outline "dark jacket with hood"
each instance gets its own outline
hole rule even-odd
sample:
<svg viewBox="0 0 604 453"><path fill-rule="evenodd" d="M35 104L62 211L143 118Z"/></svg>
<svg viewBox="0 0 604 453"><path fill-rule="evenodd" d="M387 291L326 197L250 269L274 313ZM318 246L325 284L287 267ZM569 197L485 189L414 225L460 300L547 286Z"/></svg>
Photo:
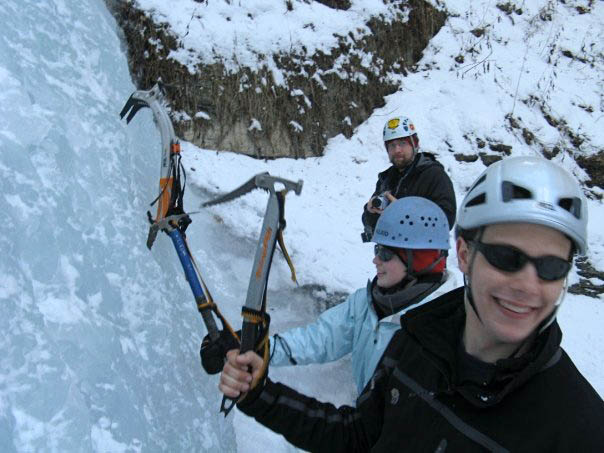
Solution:
<svg viewBox="0 0 604 453"><path fill-rule="evenodd" d="M264 386L259 386L238 405L241 410L272 430L281 434L292 444L309 451L450 452L507 451L514 452L600 452L604 446L604 402L576 368L568 356L560 347L561 333L557 322L552 323L537 339L529 351L520 357L501 360L491 366L466 355L460 342L465 318L462 288L458 288L408 313L401 320L403 328L395 334L370 381L357 401L357 408L343 406L339 408L302 395L285 386L266 379Z"/></svg>
<svg viewBox="0 0 604 453"><path fill-rule="evenodd" d="M402 171L393 166L384 171L379 173L375 191L372 196L377 196L388 190L397 199L409 196L417 196L426 198L437 204L444 212L449 222L450 230L454 225L456 213L456 200L452 182L442 166L431 153L418 153L412 163ZM362 217L363 225L373 231L380 214L370 213L365 206Z"/></svg>

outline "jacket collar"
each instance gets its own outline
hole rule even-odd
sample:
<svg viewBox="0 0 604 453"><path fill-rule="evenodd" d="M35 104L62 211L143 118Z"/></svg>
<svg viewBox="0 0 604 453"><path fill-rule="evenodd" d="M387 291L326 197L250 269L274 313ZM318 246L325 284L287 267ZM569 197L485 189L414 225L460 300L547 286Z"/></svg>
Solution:
<svg viewBox="0 0 604 453"><path fill-rule="evenodd" d="M394 289L389 291L385 291L377 285L377 276L369 283L368 290L375 309L386 317L397 313L423 300L439 288L447 280L447 273L441 274L431 274L423 275L416 279L406 280Z"/></svg>
<svg viewBox="0 0 604 453"><path fill-rule="evenodd" d="M485 385L481 382L464 382L459 385L458 358L458 349L465 323L464 287L460 287L432 301L409 312L401 318L401 325L422 347L431 358L444 376L450 387L476 406L481 407L491 406L499 402L509 393L552 364L552 360L558 358L562 333L556 321L536 338L530 349L521 356L498 360L494 365L493 379Z"/></svg>

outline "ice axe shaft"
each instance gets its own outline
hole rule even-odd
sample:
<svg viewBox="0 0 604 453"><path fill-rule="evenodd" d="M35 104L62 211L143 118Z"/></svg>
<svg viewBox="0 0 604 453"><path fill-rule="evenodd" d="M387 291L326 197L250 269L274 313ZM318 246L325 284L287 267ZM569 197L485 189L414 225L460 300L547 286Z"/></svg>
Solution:
<svg viewBox="0 0 604 453"><path fill-rule="evenodd" d="M260 317L265 311L265 299L268 277L277 239L285 227L284 212L284 202L286 191L293 190L298 196L302 191L303 181L294 182L283 178L272 176L268 173L262 173L257 175L242 186L229 194L236 195L228 199L235 198L257 188L269 191L269 198L256 250L243 311L244 315L242 327L240 354L244 353L255 348L258 340ZM221 411L226 417L237 401L224 396L221 407ZM274 187L278 184L282 184L285 189L278 191ZM254 314L258 316L252 320Z"/></svg>

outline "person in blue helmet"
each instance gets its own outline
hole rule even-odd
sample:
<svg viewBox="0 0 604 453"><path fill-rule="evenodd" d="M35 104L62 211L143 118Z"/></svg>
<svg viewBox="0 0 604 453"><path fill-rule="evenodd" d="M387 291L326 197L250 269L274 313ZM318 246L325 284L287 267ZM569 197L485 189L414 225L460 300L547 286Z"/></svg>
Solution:
<svg viewBox="0 0 604 453"><path fill-rule="evenodd" d="M326 311L314 322L273 336L270 366L302 365L334 361L350 353L352 360L353 374L358 393L365 387L394 332L400 328L399 318L409 308L425 302L455 287L454 278L444 270L449 244L449 229L447 217L439 206L429 200L419 197L406 197L395 201L386 208L378 221L372 240L376 244L373 262L376 267L376 276L363 287L354 292L343 302Z"/></svg>
<svg viewBox="0 0 604 453"><path fill-rule="evenodd" d="M364 286L353 293L343 302L323 312L315 322L274 335L271 344L270 366L302 365L335 361L347 354L351 354L354 381L359 394L363 390L391 337L400 326L399 316L411 307L423 303L456 286L455 278L444 269L449 247L449 232L448 221L442 209L431 201L420 197L407 197L395 201L387 207L379 220L373 238L375 255L373 259L376 269L376 276ZM238 345L228 341L219 348L201 347L202 364L207 373L212 374L216 367L208 364L215 363L222 367L227 350ZM224 334L225 341L230 337Z"/></svg>
<svg viewBox="0 0 604 453"><path fill-rule="evenodd" d="M456 248L459 267L466 284L405 314L356 405L336 407L301 394L269 378L262 359L252 352L229 351L218 388L227 396L238 399L238 408L298 447L308 451L385 452L399 451L478 452L600 452L604 443L604 402L560 346L562 333L556 318L566 292L567 278L575 255L587 253L587 204L580 185L564 169L541 157L512 157L493 164L475 181L461 204L456 226Z"/></svg>

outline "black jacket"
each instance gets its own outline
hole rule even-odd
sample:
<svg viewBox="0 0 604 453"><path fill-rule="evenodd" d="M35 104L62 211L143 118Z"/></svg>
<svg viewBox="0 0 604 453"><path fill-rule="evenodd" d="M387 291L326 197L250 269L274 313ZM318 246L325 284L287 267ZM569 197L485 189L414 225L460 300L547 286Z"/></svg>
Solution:
<svg viewBox="0 0 604 453"><path fill-rule="evenodd" d="M459 346L464 323L463 288L458 288L410 312L400 320L404 327L396 333L385 352L371 380L357 401L357 408L343 406L339 408L304 396L283 385L267 380L263 389L243 400L239 405L240 409L300 448L312 451L449 452L505 451L518 452L600 452L604 446L604 402L575 367L565 352L560 348L561 332L556 321L538 337L530 351L518 358L501 360L495 365L482 364L484 369L479 371L460 368L460 363L468 363Z"/></svg>
<svg viewBox="0 0 604 453"><path fill-rule="evenodd" d="M452 182L442 166L431 153L418 153L411 165L407 167L402 171L393 166L384 171L379 173L375 191L372 196L380 195L385 191L390 191L394 197L398 199L408 196L417 196L426 198L434 202L441 207L448 218L450 229L454 226L456 211L456 200ZM363 225L373 231L379 215L368 212L365 206L362 217Z"/></svg>

